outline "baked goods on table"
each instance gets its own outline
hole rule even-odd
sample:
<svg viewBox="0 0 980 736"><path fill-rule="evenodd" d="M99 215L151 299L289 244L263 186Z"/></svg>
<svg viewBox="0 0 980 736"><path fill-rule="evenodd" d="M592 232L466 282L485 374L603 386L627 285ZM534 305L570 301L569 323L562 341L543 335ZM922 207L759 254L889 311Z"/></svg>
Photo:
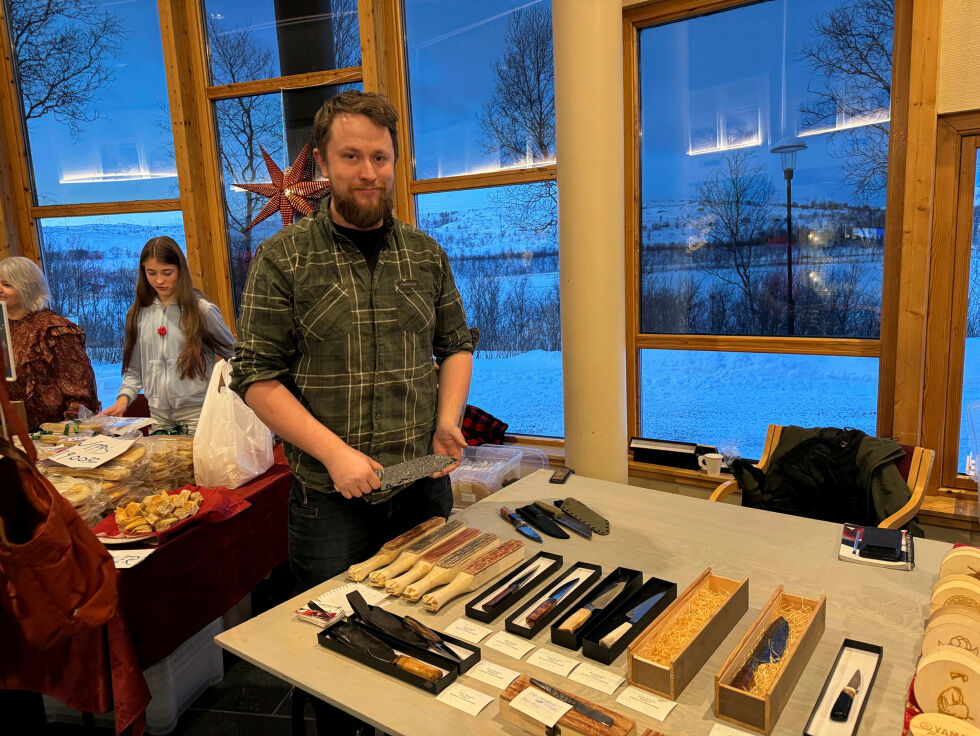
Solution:
<svg viewBox="0 0 980 736"><path fill-rule="evenodd" d="M167 530L176 523L197 513L203 500L201 492L185 489L172 495L165 492L145 497L141 503L132 502L116 508L115 512L116 522L121 533L135 535Z"/></svg>

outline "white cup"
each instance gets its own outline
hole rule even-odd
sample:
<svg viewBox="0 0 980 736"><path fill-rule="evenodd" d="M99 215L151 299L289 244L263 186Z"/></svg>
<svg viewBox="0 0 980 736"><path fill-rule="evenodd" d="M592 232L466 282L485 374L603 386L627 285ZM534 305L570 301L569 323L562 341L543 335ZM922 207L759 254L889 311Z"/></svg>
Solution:
<svg viewBox="0 0 980 736"><path fill-rule="evenodd" d="M707 453L700 456L698 460L701 469L710 475L720 475L721 471L723 456L718 453Z"/></svg>

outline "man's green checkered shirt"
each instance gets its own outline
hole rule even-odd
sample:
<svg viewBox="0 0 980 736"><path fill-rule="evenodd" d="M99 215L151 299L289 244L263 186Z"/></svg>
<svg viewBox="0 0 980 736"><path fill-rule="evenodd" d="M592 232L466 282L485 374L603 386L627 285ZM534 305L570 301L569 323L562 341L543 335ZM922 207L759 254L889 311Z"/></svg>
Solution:
<svg viewBox="0 0 980 736"><path fill-rule="evenodd" d="M467 328L463 308L445 252L432 238L391 217L373 275L360 251L345 237L336 232L328 216L330 201L325 199L318 212L277 233L259 246L251 263L242 299L231 387L243 397L252 382L274 379L286 386L311 414L351 446L386 466L430 453L436 415L436 377L432 360L475 349L478 332ZM303 485L316 490L335 490L323 463L289 443L284 444L293 473ZM388 499L394 492L370 494L373 504Z"/></svg>

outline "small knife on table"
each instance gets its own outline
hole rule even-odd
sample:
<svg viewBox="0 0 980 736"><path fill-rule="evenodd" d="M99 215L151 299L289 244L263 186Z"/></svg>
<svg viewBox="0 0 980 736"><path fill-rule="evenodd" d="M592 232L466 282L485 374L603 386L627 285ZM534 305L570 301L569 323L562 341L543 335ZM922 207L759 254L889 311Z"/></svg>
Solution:
<svg viewBox="0 0 980 736"><path fill-rule="evenodd" d="M535 501L534 505L546 514L552 517L556 522L587 539L591 540L593 532L589 526L571 516L560 509L544 501Z"/></svg>
<svg viewBox="0 0 980 736"><path fill-rule="evenodd" d="M513 524L520 533L536 542L543 543L541 536L533 529L519 516L514 512L505 506L501 506L500 511L501 517Z"/></svg>
<svg viewBox="0 0 980 736"><path fill-rule="evenodd" d="M624 588L628 581L624 580L614 584L610 587L591 602L586 604L580 608L568 618L562 625L558 627L560 631L564 631L569 633L573 633L586 623L594 611L600 610L607 606Z"/></svg>
<svg viewBox="0 0 980 736"><path fill-rule="evenodd" d="M567 594L579 584L580 580L578 577L570 581L553 590L551 594L528 615L525 620L527 626L531 627L544 615L556 607L559 601Z"/></svg>
<svg viewBox="0 0 980 736"><path fill-rule="evenodd" d="M608 715L590 706L560 690L532 677L530 681L533 686L541 690L551 696L563 702L572 706L573 710L605 726L609 727L614 725L614 719Z"/></svg>
<svg viewBox="0 0 980 736"><path fill-rule="evenodd" d="M600 639L600 646L606 648L610 648L638 622L666 593L666 591L662 591L639 604L626 614L628 620L608 634Z"/></svg>
<svg viewBox="0 0 980 736"><path fill-rule="evenodd" d="M860 670L856 670L847 684L841 691L832 707L830 718L834 721L844 721L848 720L853 701L860 687L861 681L861 677Z"/></svg>
<svg viewBox="0 0 980 736"><path fill-rule="evenodd" d="M500 603L510 595L516 592L532 578L539 571L539 565L533 565L532 568L520 577L514 580L499 592L491 599L481 605L483 610L489 612L496 608Z"/></svg>
<svg viewBox="0 0 980 736"><path fill-rule="evenodd" d="M555 520L546 514L534 504L529 504L515 509L516 513L533 527L545 534L551 537L563 539L568 539L569 535L562 527L557 524Z"/></svg>

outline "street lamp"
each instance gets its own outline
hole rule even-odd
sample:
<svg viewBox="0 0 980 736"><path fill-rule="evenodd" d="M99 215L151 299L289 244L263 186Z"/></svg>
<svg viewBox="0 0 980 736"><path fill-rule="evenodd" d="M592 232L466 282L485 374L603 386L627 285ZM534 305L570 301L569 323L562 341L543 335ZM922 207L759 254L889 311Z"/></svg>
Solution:
<svg viewBox="0 0 980 736"><path fill-rule="evenodd" d="M779 154L786 182L787 268L787 335L793 335L795 330L795 304L793 295L792 254L792 215L791 208L792 198L791 191L793 174L796 164L797 153L807 148L806 144L798 139L790 138L782 141L771 149L771 153Z"/></svg>

